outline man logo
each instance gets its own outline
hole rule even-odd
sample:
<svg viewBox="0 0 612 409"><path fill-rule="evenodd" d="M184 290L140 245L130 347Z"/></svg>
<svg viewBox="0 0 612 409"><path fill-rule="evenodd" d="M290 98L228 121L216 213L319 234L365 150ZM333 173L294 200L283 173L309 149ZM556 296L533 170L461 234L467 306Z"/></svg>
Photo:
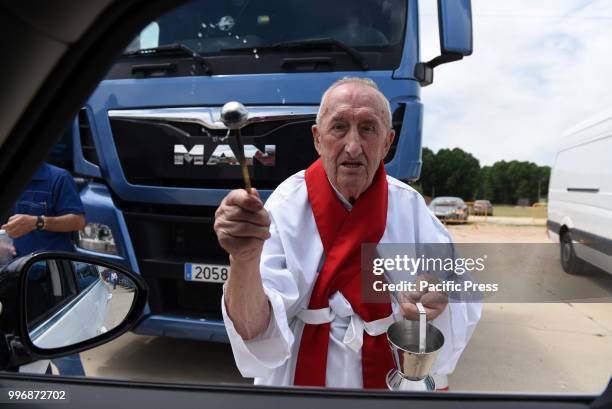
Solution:
<svg viewBox="0 0 612 409"><path fill-rule="evenodd" d="M184 145L174 145L174 165L183 165L185 162L190 164L193 160L193 164L201 166L204 164L204 145L194 145L189 152Z"/></svg>
<svg viewBox="0 0 612 409"><path fill-rule="evenodd" d="M194 145L189 152L184 145L174 145L174 164L180 166L186 163L193 163L193 165L204 166L204 145ZM247 166L253 166L254 159L264 166L275 166L275 161L276 145L265 145L263 152L253 145L245 145L244 149ZM240 165L230 146L226 144L218 144L205 165L210 166L229 165L236 166Z"/></svg>

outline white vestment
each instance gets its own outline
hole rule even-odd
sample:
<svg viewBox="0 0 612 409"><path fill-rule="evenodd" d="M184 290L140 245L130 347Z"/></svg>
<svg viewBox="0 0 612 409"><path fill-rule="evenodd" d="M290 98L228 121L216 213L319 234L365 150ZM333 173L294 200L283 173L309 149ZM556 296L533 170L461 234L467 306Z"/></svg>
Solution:
<svg viewBox="0 0 612 409"><path fill-rule="evenodd" d="M243 377L254 377L257 385L292 386L304 321L331 322L326 373L326 387L363 388L361 361L361 340L365 329L372 335L383 334L390 323L401 318L398 306L394 303L392 319L368 325L359 318L339 291L330 298L328 311L310 316L307 310L311 293L324 260L323 247L309 201L304 175L303 170L285 180L272 194L264 206L271 216L270 237L264 244L260 267L265 292L269 299L272 311L270 322L266 330L254 339L245 342L237 332L226 311L224 299L222 299L222 313L237 366ZM388 189L387 225L380 243L450 243L451 236L441 223L431 214L422 197L413 188L387 175ZM445 310L432 323L443 332L445 341L432 368L432 374L451 374L480 317L482 307L481 303L449 303Z"/></svg>

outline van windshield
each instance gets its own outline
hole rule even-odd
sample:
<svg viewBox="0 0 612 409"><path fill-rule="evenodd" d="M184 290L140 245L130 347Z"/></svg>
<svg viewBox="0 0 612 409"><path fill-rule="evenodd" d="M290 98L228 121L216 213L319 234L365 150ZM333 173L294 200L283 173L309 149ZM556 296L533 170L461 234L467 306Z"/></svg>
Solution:
<svg viewBox="0 0 612 409"><path fill-rule="evenodd" d="M324 38L332 39L365 53L375 53L377 62L383 60L386 67L375 68L393 68L398 65L402 50L406 18L406 0L335 0L332 7L343 12L327 12L331 4L326 0L220 0L214 1L204 0L191 2L159 18L144 29L127 48L127 52L173 44L183 44L201 55L217 56L232 53L238 48L254 49L279 43ZM279 49L269 52L284 53L288 50Z"/></svg>

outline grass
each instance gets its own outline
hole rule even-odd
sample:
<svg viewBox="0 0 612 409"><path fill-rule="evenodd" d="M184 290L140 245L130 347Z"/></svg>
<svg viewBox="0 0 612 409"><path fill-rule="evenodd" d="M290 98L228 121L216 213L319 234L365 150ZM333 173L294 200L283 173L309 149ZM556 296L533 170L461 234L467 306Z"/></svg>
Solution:
<svg viewBox="0 0 612 409"><path fill-rule="evenodd" d="M546 207L538 207L534 209L531 207L521 206L501 205L493 204L493 216L512 217L524 217L547 218L547 211Z"/></svg>

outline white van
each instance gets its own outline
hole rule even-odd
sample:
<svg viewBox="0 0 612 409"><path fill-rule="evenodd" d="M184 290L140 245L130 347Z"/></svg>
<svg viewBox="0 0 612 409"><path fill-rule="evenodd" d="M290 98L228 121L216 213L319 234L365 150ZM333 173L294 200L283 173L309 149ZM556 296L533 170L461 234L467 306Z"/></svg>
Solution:
<svg viewBox="0 0 612 409"><path fill-rule="evenodd" d="M570 129L564 136L562 144L557 154L549 185L547 226L549 237L561 243L561 265L567 273L576 274L583 272L588 263L612 273L612 111L608 111L578 125Z"/></svg>

